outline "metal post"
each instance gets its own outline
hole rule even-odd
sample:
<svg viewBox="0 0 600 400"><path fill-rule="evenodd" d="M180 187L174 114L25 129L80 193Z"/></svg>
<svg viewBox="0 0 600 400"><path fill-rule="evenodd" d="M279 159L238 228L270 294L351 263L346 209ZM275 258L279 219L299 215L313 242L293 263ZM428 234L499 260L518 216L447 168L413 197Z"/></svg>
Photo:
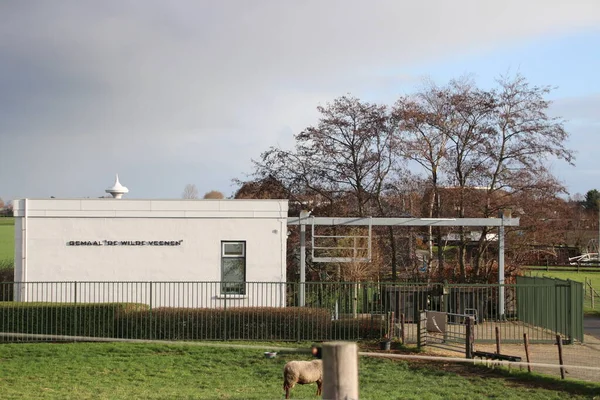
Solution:
<svg viewBox="0 0 600 400"><path fill-rule="evenodd" d="M502 210L500 215L501 221L499 228L499 235L498 239L499 247L499 263L498 261L499 267L498 273L499 275L498 284L499 282L498 306L499 318L504 320L505 312L505 303L504 282L505 280L504 261L504 213Z"/></svg>
<svg viewBox="0 0 600 400"><path fill-rule="evenodd" d="M468 317L465 319L466 337L465 344L466 346L465 351L465 355L467 359L472 359L473 357L474 332L474 317Z"/></svg>
<svg viewBox="0 0 600 400"><path fill-rule="evenodd" d="M305 306L305 285L306 257L306 223L305 219L310 215L310 211L302 210L300 213L300 217L299 221L300 225L300 267L299 265L300 273L300 282L298 296L298 302L300 307Z"/></svg>

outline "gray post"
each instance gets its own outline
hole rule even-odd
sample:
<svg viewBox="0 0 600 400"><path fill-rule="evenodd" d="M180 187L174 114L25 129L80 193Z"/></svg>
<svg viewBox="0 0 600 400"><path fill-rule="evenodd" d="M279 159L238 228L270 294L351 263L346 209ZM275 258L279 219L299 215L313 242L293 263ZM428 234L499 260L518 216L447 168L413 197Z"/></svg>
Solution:
<svg viewBox="0 0 600 400"><path fill-rule="evenodd" d="M300 281L298 299L299 306L301 307L305 306L305 285L306 257L306 223L305 219L310 215L310 211L302 210L300 213L300 221L299 219L300 227L300 267L299 265Z"/></svg>
<svg viewBox="0 0 600 400"><path fill-rule="evenodd" d="M498 271L499 277L498 281L499 281L498 308L499 318L504 320L505 312L505 303L504 282L505 280L504 261L504 213L502 210L500 215L501 221L499 228L498 242L499 244L499 267Z"/></svg>
<svg viewBox="0 0 600 400"><path fill-rule="evenodd" d="M358 369L358 352L356 343L346 342L329 342L322 345L323 369L323 384L322 399L345 399L350 400L359 398Z"/></svg>
<svg viewBox="0 0 600 400"><path fill-rule="evenodd" d="M465 346L466 345L465 351L465 355L467 359L472 359L473 357L474 332L474 317L467 317L465 320L466 336Z"/></svg>

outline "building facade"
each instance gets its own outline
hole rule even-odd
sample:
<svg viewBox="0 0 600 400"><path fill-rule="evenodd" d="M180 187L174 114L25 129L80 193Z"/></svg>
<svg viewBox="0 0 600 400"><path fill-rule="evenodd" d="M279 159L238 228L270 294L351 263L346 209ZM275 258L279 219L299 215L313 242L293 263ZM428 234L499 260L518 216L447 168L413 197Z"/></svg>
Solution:
<svg viewBox="0 0 600 400"><path fill-rule="evenodd" d="M187 307L222 307L226 301L236 300L238 306L267 306L284 305L288 200L140 200L118 199L22 199L14 201L15 229L15 301L74 301L91 302L124 301L150 303L154 306ZM266 293L253 293L252 282L281 282ZM54 285L52 290L44 290L34 282L61 282L60 286ZM113 282L112 286L101 282Z"/></svg>

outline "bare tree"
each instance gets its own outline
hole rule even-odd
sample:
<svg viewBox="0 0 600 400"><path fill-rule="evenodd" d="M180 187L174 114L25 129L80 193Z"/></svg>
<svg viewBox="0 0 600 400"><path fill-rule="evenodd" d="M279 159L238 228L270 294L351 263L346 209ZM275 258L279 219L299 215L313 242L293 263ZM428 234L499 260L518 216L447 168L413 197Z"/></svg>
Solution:
<svg viewBox="0 0 600 400"><path fill-rule="evenodd" d="M519 208L518 203L524 199L555 195L565 190L545 167L545 160L551 157L572 163L572 153L564 147L567 136L561 119L549 117L547 111L550 103L545 99L551 88L532 86L520 75L498 78L498 87L491 90L481 90L468 78L453 80L443 87L430 84L414 95L401 98L395 104L394 113L399 129L397 134L403 138L402 155L420 165L425 172L431 189L428 198L428 217L462 217L471 216L496 217L503 208ZM489 245L488 234L490 229L483 229L473 259L474 276L486 275L484 255ZM459 279L467 280L466 245L467 241L465 229L459 227ZM438 246L438 264L442 262L441 246ZM441 238L441 230L437 230L438 244ZM441 196L440 185L446 186Z"/></svg>
<svg viewBox="0 0 600 400"><path fill-rule="evenodd" d="M547 112L551 103L545 98L553 89L547 86L531 86L521 74L513 77L499 77L498 82L499 88L492 92L495 104L495 109L488 126L492 128L492 135L487 135L484 148L485 154L484 172L482 177L487 189L487 200L483 206L483 217L498 216L499 211L506 208L519 209L519 204L514 200L520 196L527 198L548 198L567 191L549 171L546 166L549 158L561 160L573 165L574 157L572 151L566 148L565 143L569 136L564 127L564 121L558 117L550 117ZM475 256L474 269L475 275L479 274L482 263L481 257L484 253L487 245L483 239L488 230L484 229Z"/></svg>
<svg viewBox="0 0 600 400"><path fill-rule="evenodd" d="M182 196L183 199L198 199L198 190L195 184L187 184L184 189Z"/></svg>
<svg viewBox="0 0 600 400"><path fill-rule="evenodd" d="M456 80L451 81L445 94L450 116L443 128L448 140L449 146L444 165L450 184L457 188L452 207L454 212L453 217L464 218L470 189L485 184L485 164L488 156L486 146L490 138L494 133L490 126L490 121L495 109L495 100L493 94L479 89L470 81L466 79ZM460 280L466 281L466 252L467 242L465 226L458 228L459 237L458 257Z"/></svg>
<svg viewBox="0 0 600 400"><path fill-rule="evenodd" d="M440 171L442 163L447 154L447 147L448 137L446 133L446 122L449 117L448 108L443 89L430 82L423 90L411 96L403 97L396 102L393 113L399 127L397 134L402 136L401 156L418 163L426 171L428 184L431 188L428 198L428 217L439 217L439 197ZM433 258L433 236L432 227L428 227L428 237L429 263ZM438 245L438 266L442 265L443 260L442 247ZM438 244L441 240L441 231L438 227Z"/></svg>
<svg viewBox="0 0 600 400"><path fill-rule="evenodd" d="M329 215L351 215L356 216L389 215L390 210L383 198L392 177L399 167L396 156L397 139L394 135L394 121L390 116L386 106L363 102L356 98L343 96L326 105L317 108L321 116L317 124L309 127L295 136L295 148L291 152L276 148L272 148L262 154L260 160L255 162L255 180L260 181L270 177L281 183L295 200L302 202L311 197L318 198L321 207L326 202L328 207L320 210ZM392 252L393 277L396 276L395 248ZM390 227L389 236L394 248L393 231Z"/></svg>
<svg viewBox="0 0 600 400"><path fill-rule="evenodd" d="M292 192L300 194L310 192L318 194L331 203L341 198L352 202L347 205L349 211L364 216L367 212L368 204L382 189L383 183L391 169L393 160L390 153L393 139L389 128L386 107L362 102L352 97L341 97L324 107L318 107L321 117L317 125L309 127L295 136L296 144L294 151L272 148L261 155L260 161L255 162L258 178L272 176L287 187Z"/></svg>
<svg viewBox="0 0 600 400"><path fill-rule="evenodd" d="M203 197L203 199L224 199L225 197L222 192L213 190L206 193Z"/></svg>
<svg viewBox="0 0 600 400"><path fill-rule="evenodd" d="M291 151L272 147L255 160L251 181L243 182L235 197L288 198L298 207L316 207L321 215L371 216L412 215L420 211L429 217L497 217L499 211L507 208L537 211L547 220L552 219L535 208L536 199L553 199L565 189L545 167L548 157L573 163L573 154L565 146L567 136L562 119L548 116L550 88L530 85L521 75L507 78L502 76L494 89L481 89L470 79L462 78L441 86L430 84L414 94L400 98L391 110L386 106L363 102L353 97L341 97L318 109L320 116L318 122L295 136L295 146ZM486 256L490 243L491 228L483 228L471 257L467 261L467 231L459 226L458 278L465 282L470 261L476 279L488 279L493 269ZM382 258L389 257L393 279L397 278L398 257L412 262L416 237L411 230L402 240L409 239L402 246L391 226L387 234L389 240L383 247ZM442 228L436 228L438 247L438 266L443 267ZM419 167L419 175L407 174L404 168L406 160ZM433 231L428 231L429 259L433 259ZM417 195L425 198L423 210L419 211ZM406 255L399 255L403 248L408 248Z"/></svg>

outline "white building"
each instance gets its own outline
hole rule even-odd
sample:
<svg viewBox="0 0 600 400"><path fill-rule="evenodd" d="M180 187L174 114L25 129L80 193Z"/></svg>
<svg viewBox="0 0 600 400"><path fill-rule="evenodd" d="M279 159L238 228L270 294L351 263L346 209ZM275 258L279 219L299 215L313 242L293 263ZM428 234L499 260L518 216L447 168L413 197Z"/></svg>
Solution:
<svg viewBox="0 0 600 400"><path fill-rule="evenodd" d="M115 198L111 199L21 199L14 202L15 232L15 301L95 302L124 301L150 304L154 306L207 307L237 306L281 306L285 303L287 218L288 200L132 200ZM267 289L262 285L255 285L250 282L278 282ZM127 190L120 185L120 195ZM33 282L61 282L55 284Z"/></svg>

